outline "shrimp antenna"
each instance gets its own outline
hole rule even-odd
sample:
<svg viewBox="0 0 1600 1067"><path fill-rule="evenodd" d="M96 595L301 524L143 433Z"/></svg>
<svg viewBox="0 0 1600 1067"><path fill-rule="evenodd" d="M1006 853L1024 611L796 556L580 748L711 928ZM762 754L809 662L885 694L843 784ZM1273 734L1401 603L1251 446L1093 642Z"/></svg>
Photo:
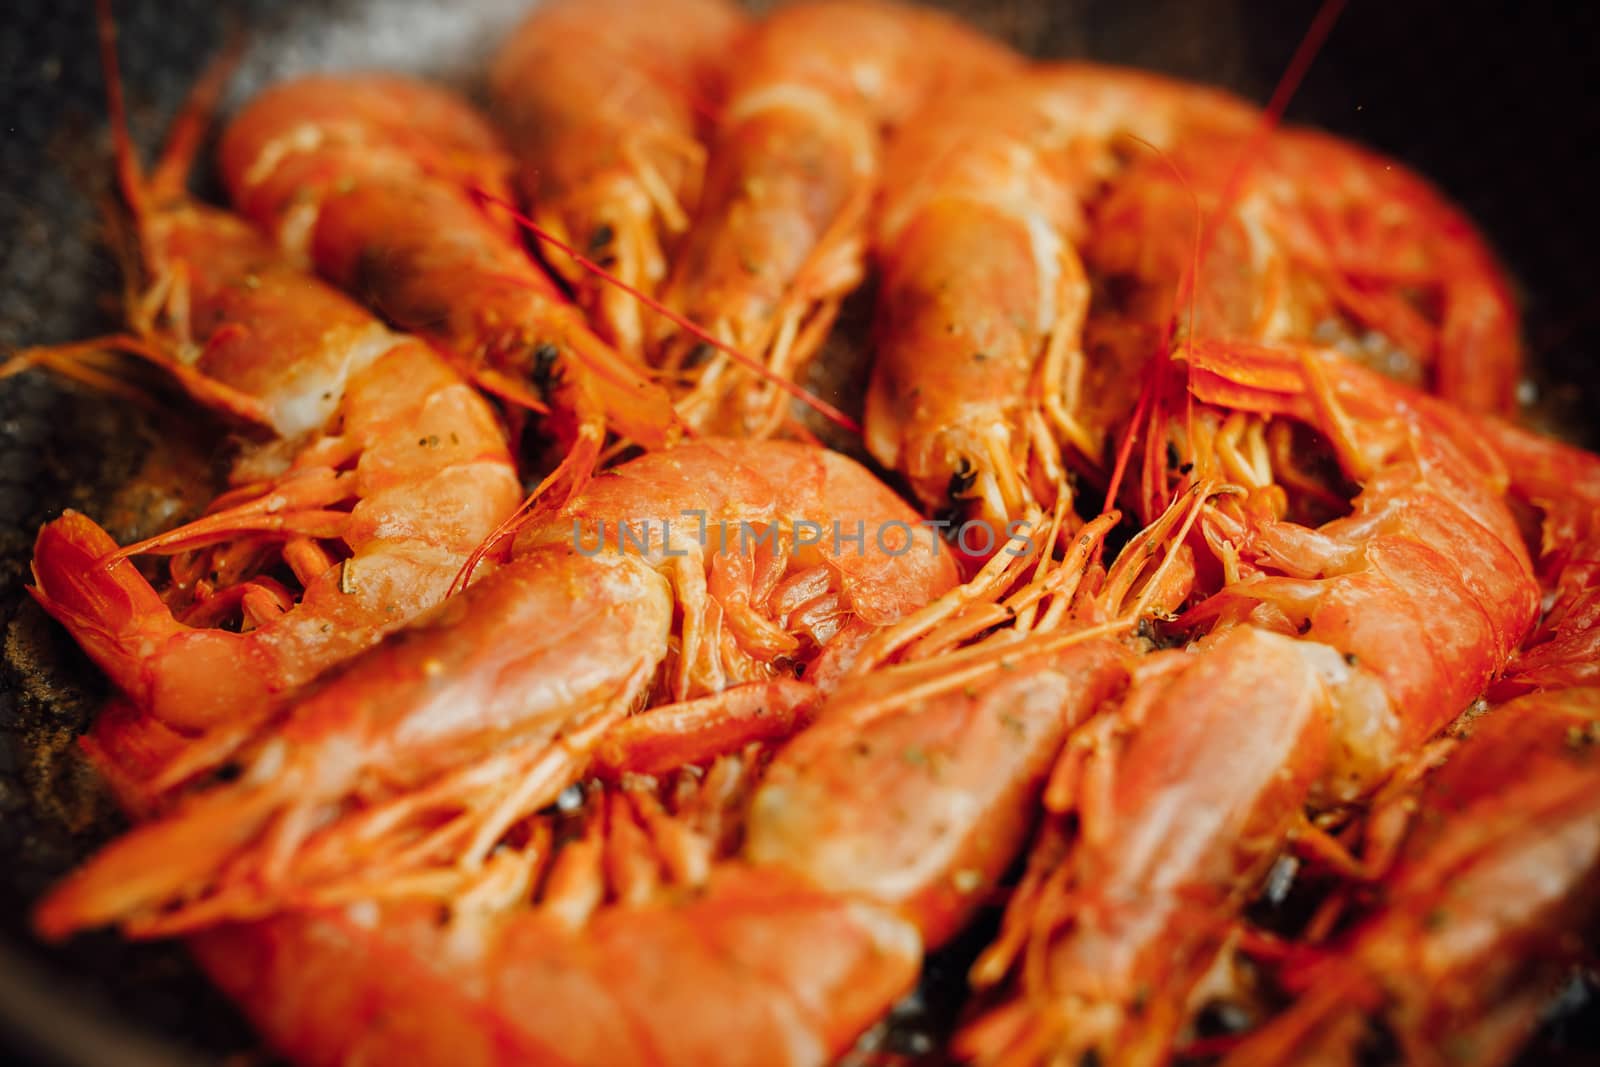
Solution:
<svg viewBox="0 0 1600 1067"><path fill-rule="evenodd" d="M1112 512L1141 425L1155 402L1155 385L1166 369L1177 328L1178 316L1177 308L1187 300L1190 306L1188 337L1194 334L1197 310L1197 287L1193 284L1199 273L1203 235L1203 215L1198 195L1187 175L1168 154L1154 144L1140 137L1129 135L1131 140L1152 152L1173 175L1188 194L1192 202L1195 231L1191 267L1180 277L1173 311L1165 323L1152 369L1146 371L1133 416L1120 441L1101 514ZM1144 502L1149 511L1149 499Z"/></svg>
<svg viewBox="0 0 1600 1067"><path fill-rule="evenodd" d="M1237 161L1226 185L1216 214L1207 228L1202 253L1214 238L1218 228L1218 221L1235 206L1239 190L1250 167L1259 156L1259 148L1281 123L1282 117L1336 23L1347 0L1324 0L1303 36L1273 91L1265 108L1262 120Z"/></svg>
<svg viewBox="0 0 1600 1067"><path fill-rule="evenodd" d="M113 145L118 183L121 193L136 217L140 215L144 197L144 181L141 167L129 131L126 106L117 48L118 32L112 13L111 0L96 0L96 25L102 70L105 81L109 125Z"/></svg>
<svg viewBox="0 0 1600 1067"><path fill-rule="evenodd" d="M1246 176L1259 155L1261 146L1280 124L1283 114L1327 39L1343 10L1346 0L1324 0L1297 46L1264 109L1262 120L1247 142L1224 185L1217 209L1206 221L1199 238L1191 266L1179 283L1174 312L1163 338L1163 357L1150 365L1133 417L1123 435L1108 488L1105 507L1109 509L1115 500L1135 440L1155 400L1155 388L1165 369L1176 324L1176 308L1186 300L1193 301L1200 267L1224 219L1235 207Z"/></svg>
<svg viewBox="0 0 1600 1067"><path fill-rule="evenodd" d="M106 95L119 205L114 192L108 204L114 254L123 270L123 298L132 332L113 334L81 342L25 348L0 364L0 379L42 366L62 377L158 410L156 398L136 381L119 374L120 357L134 357L163 370L183 390L255 429L271 429L271 416L260 400L201 375L194 363L175 356L153 325L161 304L171 298L173 278L162 279L143 291L142 226L151 198L180 195L191 162L223 85L237 61L240 40L236 34L220 58L212 62L194 87L174 123L152 179L145 176L130 132L117 48L117 30L109 0L96 0L96 27ZM206 345L219 344L239 331L237 324L225 324L213 333Z"/></svg>
<svg viewBox="0 0 1600 1067"><path fill-rule="evenodd" d="M632 296L700 341L728 355L742 366L763 378L841 428L859 434L862 428L856 420L793 382L774 374L762 364L618 277L551 233L505 199L478 185L471 185L468 192L477 200L506 210L517 223L532 233L540 240L553 246L576 261L582 268Z"/></svg>
<svg viewBox="0 0 1600 1067"><path fill-rule="evenodd" d="M1195 260L1196 271L1219 230L1221 222L1236 206L1244 180L1253 164L1259 159L1261 147L1280 125L1284 113L1332 30L1347 0L1324 0L1303 36L1273 91L1263 112L1262 119L1242 150L1225 184L1216 210L1205 226Z"/></svg>
<svg viewBox="0 0 1600 1067"><path fill-rule="evenodd" d="M112 11L112 0L96 0L96 22L101 64L106 86L108 117L120 191L136 218L141 217L143 207L150 195L171 195L180 192L226 83L236 69L243 50L243 38L235 26L219 55L206 66L170 127L161 155L147 184L129 128L126 101L117 48L118 32Z"/></svg>

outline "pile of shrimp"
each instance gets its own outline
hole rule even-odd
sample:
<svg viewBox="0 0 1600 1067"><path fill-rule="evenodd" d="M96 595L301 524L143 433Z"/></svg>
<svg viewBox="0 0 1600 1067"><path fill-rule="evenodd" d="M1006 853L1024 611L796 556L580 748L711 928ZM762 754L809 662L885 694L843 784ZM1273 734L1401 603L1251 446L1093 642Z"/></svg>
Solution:
<svg viewBox="0 0 1600 1067"><path fill-rule="evenodd" d="M1583 955L1600 883L1600 458L1517 427L1521 327L1505 273L1467 219L1422 177L1224 92L1109 66L1031 62L947 17L893 0L795 0L756 20L724 0L546 0L507 37L487 67L486 112L444 87L393 74L320 74L268 87L222 127L216 157L228 208L197 202L186 183L228 75L225 63L204 78L148 170L127 138L110 10L99 11L121 215L131 248L123 333L17 353L5 372L39 368L154 403L204 408L232 427L228 484L203 515L122 547L89 517L70 510L38 532L31 593L107 674L117 693L81 744L133 824L40 900L33 921L45 939L112 925L131 937L180 937L280 1055L301 1064L804 1064L911 1060L882 1042L887 1020L947 944L968 943L965 1006L941 1022L939 1058L988 1065L1509 1063ZM871 278L877 294L861 423L805 387L842 302ZM824 422L862 461L819 442Z"/></svg>

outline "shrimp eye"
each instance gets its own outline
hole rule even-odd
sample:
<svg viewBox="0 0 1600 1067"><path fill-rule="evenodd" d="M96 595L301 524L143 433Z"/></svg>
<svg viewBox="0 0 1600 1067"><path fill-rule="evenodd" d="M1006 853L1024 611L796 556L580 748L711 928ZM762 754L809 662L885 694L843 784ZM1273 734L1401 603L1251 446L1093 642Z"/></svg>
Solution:
<svg viewBox="0 0 1600 1067"><path fill-rule="evenodd" d="M956 467L951 475L947 489L947 494L952 500L966 493L972 487L976 480L977 474L975 469L967 458L963 456L958 458Z"/></svg>
<svg viewBox="0 0 1600 1067"><path fill-rule="evenodd" d="M533 350L533 365L530 372L531 382L543 393L548 394L559 382L559 373L558 364L560 353L558 348L550 342L542 342Z"/></svg>
<svg viewBox="0 0 1600 1067"><path fill-rule="evenodd" d="M947 543L955 544L964 518L964 514L960 506L953 505L936 513L934 517L939 524L938 529L939 534Z"/></svg>
<svg viewBox="0 0 1600 1067"><path fill-rule="evenodd" d="M607 251L615 240L615 230L609 223L600 223L591 233L586 247L591 256L597 256Z"/></svg>

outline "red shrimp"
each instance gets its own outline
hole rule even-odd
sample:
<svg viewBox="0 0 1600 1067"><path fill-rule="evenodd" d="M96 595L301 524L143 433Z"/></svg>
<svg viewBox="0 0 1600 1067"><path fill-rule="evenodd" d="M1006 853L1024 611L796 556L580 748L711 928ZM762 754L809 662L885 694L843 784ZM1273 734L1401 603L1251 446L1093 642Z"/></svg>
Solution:
<svg viewBox="0 0 1600 1067"><path fill-rule="evenodd" d="M911 542L912 512L853 461L810 445L703 442L644 456L598 478L566 508L551 508L519 534L516 558L392 639L326 679L244 754L238 779L190 795L170 815L138 827L62 884L36 913L40 930L54 937L88 925L120 921L135 932L171 931L274 910L422 841L424 859L443 849L469 868L521 817L550 802L587 767L591 751L609 726L663 695L678 701L701 698L708 714L744 712L759 736L774 683L945 592L955 581L952 561L931 533ZM864 528L864 541L837 540L803 525L811 515L829 516L845 534Z"/></svg>
<svg viewBox="0 0 1600 1067"><path fill-rule="evenodd" d="M1036 531L1025 552L997 559L970 582L876 635L862 648L843 685L818 709L816 722L777 753L751 803L743 850L751 861L794 871L835 892L895 907L912 919L926 947L937 947L959 930L1004 875L1030 831L1047 774L1069 732L1119 700L1145 642L1136 626L1184 601L1193 575L1183 541L1205 496L1202 486L1135 538L1107 571L1096 560L1117 515L1104 516L1082 530L1063 559L1052 561L1053 530Z"/></svg>
<svg viewBox="0 0 1600 1067"><path fill-rule="evenodd" d="M1098 465L1105 453L1104 441L1087 430L1082 408L1096 402L1081 341L1091 288L1076 249L1088 236L1088 208L1099 189L1133 157L1213 126L1249 131L1257 121L1255 110L1233 97L1137 72L1080 64L1046 66L934 107L905 126L889 149L873 251L882 276L875 321L875 359L866 403L865 440L875 459L905 475L925 509L1002 524L1052 502L1064 486L1063 449Z"/></svg>
<svg viewBox="0 0 1600 1067"><path fill-rule="evenodd" d="M1538 587L1504 495L1506 476L1461 415L1323 350L1288 352L1196 342L1187 347L1191 391L1208 405L1278 414L1311 424L1329 441L1346 475L1362 484L1351 513L1314 529L1281 519L1257 484L1207 504L1197 524L1213 563L1196 569L1200 589L1222 576L1225 585L1174 621L1179 632L1207 625L1211 633L1191 649L1147 658L1117 713L1096 718L1069 744L1045 798L1053 817L1033 849L1028 876L1008 909L1005 930L973 971L978 986L996 985L1016 970L999 1004L968 1027L957 1043L964 1054L986 1063L1034 1063L1092 1055L1117 1065L1165 1063L1192 1016L1194 991L1218 960L1261 873L1294 837L1319 854L1350 862L1306 821L1306 810L1358 800L1423 760L1425 743L1480 696L1510 660L1534 619ZM1187 478L1224 483L1236 468L1204 434L1208 419L1191 418Z"/></svg>
<svg viewBox="0 0 1600 1067"><path fill-rule="evenodd" d="M1007 910L1004 931L973 968L973 982L981 988L996 985L1016 962L1017 981L1001 1002L967 1025L956 1040L958 1055L980 1063L1076 1062L1087 1055L1117 1065L1163 1063L1189 1017L1191 993L1221 951L1244 903L1301 818L1304 801L1326 771L1332 722L1327 677L1341 665L1332 650L1249 627L1237 627L1197 651L1168 651L1143 659L1117 713L1096 718L1070 744L1045 797L1053 817L1032 849L1028 874ZM1063 817L1077 813L1077 834L1066 831Z"/></svg>
<svg viewBox="0 0 1600 1067"><path fill-rule="evenodd" d="M1481 1067L1511 1063L1538 1024L1541 1011L1578 947L1571 932L1593 920L1600 873L1600 767L1593 748L1600 735L1600 689L1579 687L1536 693L1512 701L1473 721L1463 742L1418 794L1404 798L1413 809L1410 835L1382 886L1382 897L1336 945L1308 950L1283 975L1300 996L1293 1005L1250 1036L1223 1061L1229 1067L1351 1063L1370 1036L1369 1020L1380 1019L1407 1064L1463 1064Z"/></svg>
<svg viewBox="0 0 1600 1067"><path fill-rule="evenodd" d="M478 922L458 909L442 924L436 903L371 905L285 915L262 923L211 930L193 941L195 951L219 985L237 1001L277 1050L310 1067L359 1061L480 1067L516 1064L639 1064L822 1067L915 982L920 959L913 930L891 911L826 893L778 872L728 865L697 892L604 911L577 931L539 909L492 912Z"/></svg>
<svg viewBox="0 0 1600 1067"><path fill-rule="evenodd" d="M583 315L527 255L510 220L494 217L473 197L483 194L505 203L511 162L484 118L443 88L396 75L309 76L276 86L257 97L228 125L219 148L221 171L235 204L289 251L396 323L433 342L487 390L524 409L556 411L556 433L568 455L562 467L569 493L577 491L597 463L607 428L646 447L660 447L676 433L669 397L590 330Z"/></svg>
<svg viewBox="0 0 1600 1067"><path fill-rule="evenodd" d="M216 730L243 737L286 695L442 600L469 552L513 510L520 489L503 432L488 405L422 342L390 332L362 308L292 267L240 219L189 200L182 186L212 83L201 87L151 179L142 176L125 133L110 21L101 22L122 193L133 215L147 288L129 312L135 334L80 345L129 351L165 369L198 400L265 431L269 439L247 445L233 468L233 488L200 520L122 550L86 516L69 512L40 531L33 564L35 598L72 633L130 701L98 722L84 742L131 807L154 800L146 775L160 758L188 747L183 738ZM179 618L125 556L143 552L178 552L223 545L201 559L227 571L226 550L244 558L242 573L212 574L185 591L194 608ZM294 591L268 573L279 562L301 589ZM239 633L219 627L231 617L241 618Z"/></svg>
<svg viewBox="0 0 1600 1067"><path fill-rule="evenodd" d="M869 208L880 181L881 138L923 103L1016 68L1017 57L941 14L884 0L811 0L779 8L742 41L726 104L714 132L700 209L675 261L664 296L669 306L735 349L764 362L769 377L795 380L830 330L842 298L861 282ZM694 387L681 409L693 424L738 433L769 433L782 417L784 394L719 352L707 353L694 336L674 333L664 341L665 366L693 374Z"/></svg>
<svg viewBox="0 0 1600 1067"><path fill-rule="evenodd" d="M1090 268L1121 301L1112 321L1159 327L1179 304L1194 333L1238 341L1329 344L1370 367L1476 412L1513 412L1522 365L1519 319L1508 280L1480 236L1459 210L1426 181L1391 160L1322 133L1289 127L1264 138L1239 130L1213 130L1175 143L1161 156L1144 153L1115 182L1095 212L1093 231L1083 251ZM1196 210L1207 220L1206 248L1198 272L1194 272ZM1192 292L1179 290L1192 274Z"/></svg>
<svg viewBox="0 0 1600 1067"><path fill-rule="evenodd" d="M666 276L669 247L687 228L697 203L705 164L702 136L721 102L723 78L747 19L729 0L557 0L539 5L513 32L494 58L489 77L494 106L519 165L519 185L537 223L565 243L583 250L633 290L654 296ZM558 252L548 260L573 288L598 329L625 355L641 359L647 326L641 301Z"/></svg>
<svg viewBox="0 0 1600 1067"><path fill-rule="evenodd" d="M1383 874L1381 901L1364 912L1334 946L1301 949L1280 976L1301 998L1229 1054L1229 1067L1288 1062L1347 1062L1369 1035L1367 1020L1379 1017L1409 1063L1460 1062L1481 1065L1508 1063L1535 1026L1550 984L1571 956L1571 931L1592 919L1594 886L1600 877L1600 822L1593 744L1600 735L1600 689L1593 687L1600 618L1594 575L1596 502L1600 500L1600 459L1491 420L1478 426L1508 466L1513 494L1541 513L1542 570L1550 601L1545 621L1490 692L1507 702L1461 727L1464 738L1421 788L1392 796L1371 822L1399 814L1402 835Z"/></svg>
<svg viewBox="0 0 1600 1067"><path fill-rule="evenodd" d="M1479 427L1509 471L1511 495L1536 514L1538 531L1534 540L1546 612L1536 630L1495 687L1494 694L1501 700L1536 688L1559 689L1583 685L1600 685L1600 456L1490 419Z"/></svg>
<svg viewBox="0 0 1600 1067"><path fill-rule="evenodd" d="M401 1054L412 1063L605 1062L819 1065L833 1060L914 983L923 948L947 938L1000 875L1022 838L1045 771L1064 731L1116 689L1131 654L1098 631L1070 628L1017 641L1018 628L963 652L915 660L921 699L869 672L827 701L818 726L778 753L751 797L760 761L732 755L660 780L625 775L622 786L590 791L589 815L540 815L474 875L451 863L397 880L381 867L350 898L319 893L311 910L204 932L194 943L201 960L276 1046L305 1064ZM1013 622L1042 605L1065 606L1086 580L1107 611L1138 585L1150 558L1095 585L1087 545L1071 561L1039 571L1010 602ZM626 739L611 772L637 767L653 754ZM856 848L808 840L810 830L844 829ZM901 744L924 746L926 762L881 757ZM974 691L959 691L978 677L970 651L994 661ZM304 997L308 975L338 992L331 997ZM933 610L899 637L909 637L952 613ZM987 593L971 589L945 597L976 608ZM373 1013L406 1021L396 1028L369 1025ZM913 855L917 869L893 875L897 859ZM1037 554L1009 570L1010 577L1031 573ZM574 817L586 823L576 836L563 828ZM937 844L937 855L923 855L918 843Z"/></svg>
<svg viewBox="0 0 1600 1067"><path fill-rule="evenodd" d="M1234 411L1283 416L1310 425L1327 439L1345 476L1361 486L1348 514L1314 528L1285 519L1259 498L1221 500L1200 523L1228 582L1219 592L1186 614L1186 624L1225 624L1244 619L1336 648L1350 664L1350 677L1335 687L1335 699L1350 735L1364 740L1337 758L1333 797L1358 797L1483 693L1527 636L1537 613L1540 591L1519 531L1506 503L1507 473L1470 419L1448 406L1410 391L1324 349L1279 350L1198 341L1187 347L1191 390L1196 399ZM1186 447L1200 477L1219 467L1253 490L1254 467L1204 443Z"/></svg>

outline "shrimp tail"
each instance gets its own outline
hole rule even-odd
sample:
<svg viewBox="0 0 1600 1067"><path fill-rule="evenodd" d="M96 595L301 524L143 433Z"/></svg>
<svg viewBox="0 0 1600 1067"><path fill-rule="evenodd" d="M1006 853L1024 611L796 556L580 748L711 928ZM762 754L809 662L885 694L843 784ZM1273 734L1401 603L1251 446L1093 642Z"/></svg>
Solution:
<svg viewBox="0 0 1600 1067"><path fill-rule="evenodd" d="M181 622L127 556L131 553L85 515L70 510L40 530L32 565L35 585L29 590L45 611L62 624L125 694L144 704L162 697L186 709L183 720L203 715L213 695L212 684L217 677L228 677L226 685L236 696L242 683L231 669L213 675L218 656L238 668L237 657L245 652L236 634L218 630L196 629ZM189 668L180 675L152 666L158 651L165 654L181 651ZM263 682L259 689L263 700L270 689ZM183 721L169 724L184 728Z"/></svg>
<svg viewBox="0 0 1600 1067"><path fill-rule="evenodd" d="M35 585L29 590L43 609L71 632L77 641L122 690L136 694L143 686L140 669L141 653L153 637L157 640L177 635L185 630L133 563L121 558L108 567L104 562L120 550L115 540L88 517L71 509L42 528L36 542L32 566Z"/></svg>
<svg viewBox="0 0 1600 1067"><path fill-rule="evenodd" d="M80 736L78 742L80 752L111 790L121 809L138 820L151 817L163 810L164 799L171 792L166 782L173 764L198 744L207 755L213 750L209 735L198 739L187 737L124 698L114 698L98 714L90 731ZM210 769L221 761L210 759L203 763L203 769Z"/></svg>
<svg viewBox="0 0 1600 1067"><path fill-rule="evenodd" d="M1200 401L1234 409L1261 413L1282 414L1304 419L1314 419L1315 412L1306 401L1307 384L1302 362L1289 350L1236 343L1221 344L1201 342L1194 344L1186 354L1190 368L1190 389Z"/></svg>
<svg viewBox="0 0 1600 1067"><path fill-rule="evenodd" d="M34 550L32 595L44 610L65 627L131 703L109 707L79 741L85 755L101 771L126 809L147 813L175 783L173 762L183 765L183 779L216 765L252 734L259 721L255 716L238 717L213 733L217 709L237 702L265 709L274 701L271 667L261 652L233 633L191 627L179 620L110 535L85 515L69 510L41 530ZM155 707L171 710L171 715L139 711ZM182 661L185 670L166 670L164 665Z"/></svg>
<svg viewBox="0 0 1600 1067"><path fill-rule="evenodd" d="M43 609L62 624L131 701L116 700L97 717L91 730L79 739L80 749L108 783L124 808L137 814L152 811L160 790L150 786L150 778L191 741L156 717L140 712L138 701L153 685L142 668L142 652L153 644L180 637L186 630L130 560L118 559L108 567L105 561L119 550L114 540L90 519L72 510L42 528L37 540L33 565L35 584L29 591Z"/></svg>

